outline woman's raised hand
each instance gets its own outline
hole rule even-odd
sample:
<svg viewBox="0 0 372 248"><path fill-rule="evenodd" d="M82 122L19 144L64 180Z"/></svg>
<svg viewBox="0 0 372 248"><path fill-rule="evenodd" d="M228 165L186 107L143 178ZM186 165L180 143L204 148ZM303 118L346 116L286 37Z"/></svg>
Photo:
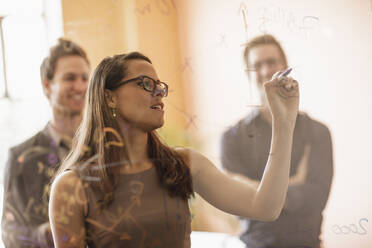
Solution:
<svg viewBox="0 0 372 248"><path fill-rule="evenodd" d="M264 84L266 95L270 108L271 113L274 121L282 121L287 122L294 125L296 120L299 104L299 89L297 81L290 77L284 76L282 71L278 71L273 75L272 79Z"/></svg>

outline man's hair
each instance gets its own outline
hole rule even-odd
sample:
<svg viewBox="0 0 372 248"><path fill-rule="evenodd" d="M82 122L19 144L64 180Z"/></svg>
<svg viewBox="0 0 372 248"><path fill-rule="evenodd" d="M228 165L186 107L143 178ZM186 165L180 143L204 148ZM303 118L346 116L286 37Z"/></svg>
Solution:
<svg viewBox="0 0 372 248"><path fill-rule="evenodd" d="M287 59L283 49L281 45L277 39L275 39L275 37L269 34L263 34L265 35L261 35L254 38L245 45L244 53L243 54L244 58L244 62L246 63L247 68L249 67L248 62L248 60L249 54L252 48L262 45L273 45L277 47L278 48L284 63L287 65Z"/></svg>
<svg viewBox="0 0 372 248"><path fill-rule="evenodd" d="M40 67L40 73L41 79L42 81L47 80L52 80L54 76L57 63L58 59L65 56L74 55L82 57L87 63L89 65L90 65L89 61L85 52L82 47L71 41L66 39L60 38L59 40L58 38L58 43L54 46L50 48L49 55L45 58L44 59Z"/></svg>

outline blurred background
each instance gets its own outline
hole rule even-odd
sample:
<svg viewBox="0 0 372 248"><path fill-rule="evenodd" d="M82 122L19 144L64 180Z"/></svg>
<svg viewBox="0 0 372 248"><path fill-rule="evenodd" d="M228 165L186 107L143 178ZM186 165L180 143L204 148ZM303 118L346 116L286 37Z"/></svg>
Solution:
<svg viewBox="0 0 372 248"><path fill-rule="evenodd" d="M355 247L368 248L372 243L372 182L372 158L370 154L372 137L372 74L372 0L315 0L309 1L275 0L96 0L1 0L0 5L1 48L0 53L0 172L5 167L9 147L18 144L44 127L51 115L47 100L42 91L39 73L41 61L58 37L63 36L80 44L87 52L93 68L106 56L138 50L151 58L161 80L170 85L170 96L164 101L166 105L166 124L159 132L169 145L189 146L203 153L220 167L219 145L222 132L260 105L258 94L254 84L248 81L242 56L243 46L248 40L260 34L271 33L281 42L293 71L291 75L299 81L301 94L300 108L315 118L327 124L331 131L333 140L335 173L329 200L324 215L323 232L324 247L331 248ZM223 213L197 197L191 201L193 217L193 230L222 233L227 238L240 232L239 222L234 217ZM362 234L346 231L349 225L356 225ZM195 233L192 237L198 242L203 242L203 234Z"/></svg>

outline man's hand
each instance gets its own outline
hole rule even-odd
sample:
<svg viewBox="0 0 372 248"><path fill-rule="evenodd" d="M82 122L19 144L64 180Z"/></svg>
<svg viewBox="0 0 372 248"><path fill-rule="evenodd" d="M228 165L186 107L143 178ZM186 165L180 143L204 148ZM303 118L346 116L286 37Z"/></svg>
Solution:
<svg viewBox="0 0 372 248"><path fill-rule="evenodd" d="M289 180L289 187L291 186L300 185L305 183L308 170L308 163L310 154L310 150L311 148L309 144L306 144L304 149L304 153L299 163L299 166L295 175L290 177ZM288 208L288 199L287 197L283 208L285 209Z"/></svg>
<svg viewBox="0 0 372 248"><path fill-rule="evenodd" d="M289 179L289 186L293 185L304 184L306 179L308 168L308 163L309 159L310 151L311 148L309 144L306 144L304 149L304 153L299 163L299 165L296 174Z"/></svg>

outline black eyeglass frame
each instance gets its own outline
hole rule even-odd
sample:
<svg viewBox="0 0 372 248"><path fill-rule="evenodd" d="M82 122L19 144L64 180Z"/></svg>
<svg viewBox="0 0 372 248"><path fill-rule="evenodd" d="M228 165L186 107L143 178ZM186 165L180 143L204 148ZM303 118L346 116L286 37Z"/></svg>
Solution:
<svg viewBox="0 0 372 248"><path fill-rule="evenodd" d="M163 85L165 86L163 89L159 90L163 95L163 97L167 97L168 95L168 90L169 88L167 84L166 83L159 80L156 80L148 76L143 75L141 76L123 81L118 83L115 87L115 89L123 85L134 81L141 80L141 81L136 84L140 86L147 91L152 93L153 97L154 96L156 95L157 85ZM146 78L151 80L155 83L154 88L153 90L150 90L145 87L143 82L144 81L142 80Z"/></svg>

